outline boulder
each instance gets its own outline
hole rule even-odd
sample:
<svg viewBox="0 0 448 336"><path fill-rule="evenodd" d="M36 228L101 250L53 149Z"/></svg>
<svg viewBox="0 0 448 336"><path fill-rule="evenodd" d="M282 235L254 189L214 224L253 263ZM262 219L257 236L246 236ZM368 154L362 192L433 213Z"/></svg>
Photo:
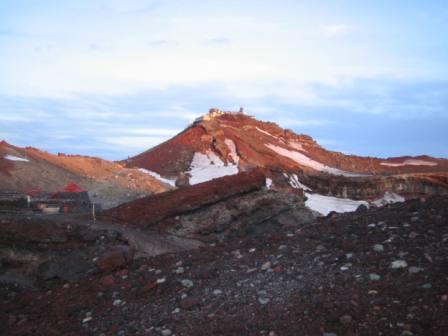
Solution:
<svg viewBox="0 0 448 336"><path fill-rule="evenodd" d="M186 187L190 185L189 182L189 177L185 174L180 174L180 175L176 180L175 185L180 188L182 187Z"/></svg>
<svg viewBox="0 0 448 336"><path fill-rule="evenodd" d="M38 267L37 272L37 277L42 280L46 281L56 279L63 280L69 282L75 282L85 276L87 272L91 269L92 265L85 256L80 253L76 252L72 252L66 256L64 256L53 258L43 263Z"/></svg>
<svg viewBox="0 0 448 336"><path fill-rule="evenodd" d="M110 272L123 267L129 264L133 261L135 251L129 246L125 245L119 245L121 246L116 246L107 251L100 256L96 262L96 265L98 269L104 272Z"/></svg>

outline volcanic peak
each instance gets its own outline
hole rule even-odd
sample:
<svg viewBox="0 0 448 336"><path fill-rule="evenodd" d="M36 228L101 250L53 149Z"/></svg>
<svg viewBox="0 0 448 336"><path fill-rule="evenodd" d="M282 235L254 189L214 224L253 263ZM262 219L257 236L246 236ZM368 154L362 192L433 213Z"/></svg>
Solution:
<svg viewBox="0 0 448 336"><path fill-rule="evenodd" d="M254 117L249 115L245 114L244 110L242 107L237 111L223 111L218 108L210 108L208 113L196 119L193 124L197 124L203 121L209 121L222 117L244 117L252 119L256 119Z"/></svg>

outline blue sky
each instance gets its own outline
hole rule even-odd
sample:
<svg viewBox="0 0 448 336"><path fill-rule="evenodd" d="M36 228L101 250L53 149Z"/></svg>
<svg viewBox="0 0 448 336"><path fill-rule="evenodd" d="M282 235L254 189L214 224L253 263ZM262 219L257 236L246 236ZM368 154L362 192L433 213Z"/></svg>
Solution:
<svg viewBox="0 0 448 336"><path fill-rule="evenodd" d="M97 0L49 1L1 0L0 5L0 137L18 145L31 145L54 152L77 153L119 159L138 153L174 135L211 107L234 111L243 106L246 112L263 120L274 121L297 132L311 135L327 148L347 153L386 157L390 156L428 154L441 157L448 156L448 21L448 4L444 1L383 0L373 1L337 0L305 1L289 0L245 1Z"/></svg>

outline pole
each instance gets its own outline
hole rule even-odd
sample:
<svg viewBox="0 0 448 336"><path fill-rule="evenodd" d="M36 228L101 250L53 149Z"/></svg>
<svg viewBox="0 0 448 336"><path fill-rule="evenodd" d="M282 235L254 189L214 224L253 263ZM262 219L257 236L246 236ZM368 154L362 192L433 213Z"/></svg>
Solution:
<svg viewBox="0 0 448 336"><path fill-rule="evenodd" d="M95 207L95 203L92 203L92 215L93 221L95 224L96 220Z"/></svg>

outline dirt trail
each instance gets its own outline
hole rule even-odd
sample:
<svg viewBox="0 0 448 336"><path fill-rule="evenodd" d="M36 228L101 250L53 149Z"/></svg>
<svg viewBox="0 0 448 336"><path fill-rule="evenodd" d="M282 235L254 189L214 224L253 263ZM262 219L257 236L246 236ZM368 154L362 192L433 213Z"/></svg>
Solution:
<svg viewBox="0 0 448 336"><path fill-rule="evenodd" d="M106 230L120 232L124 238L128 241L129 245L136 249L136 257L149 257L167 253L177 252L194 249L201 247L204 244L196 240L195 240L157 232L145 231L124 226L120 224L117 224L104 221L98 221L90 225L93 230Z"/></svg>

